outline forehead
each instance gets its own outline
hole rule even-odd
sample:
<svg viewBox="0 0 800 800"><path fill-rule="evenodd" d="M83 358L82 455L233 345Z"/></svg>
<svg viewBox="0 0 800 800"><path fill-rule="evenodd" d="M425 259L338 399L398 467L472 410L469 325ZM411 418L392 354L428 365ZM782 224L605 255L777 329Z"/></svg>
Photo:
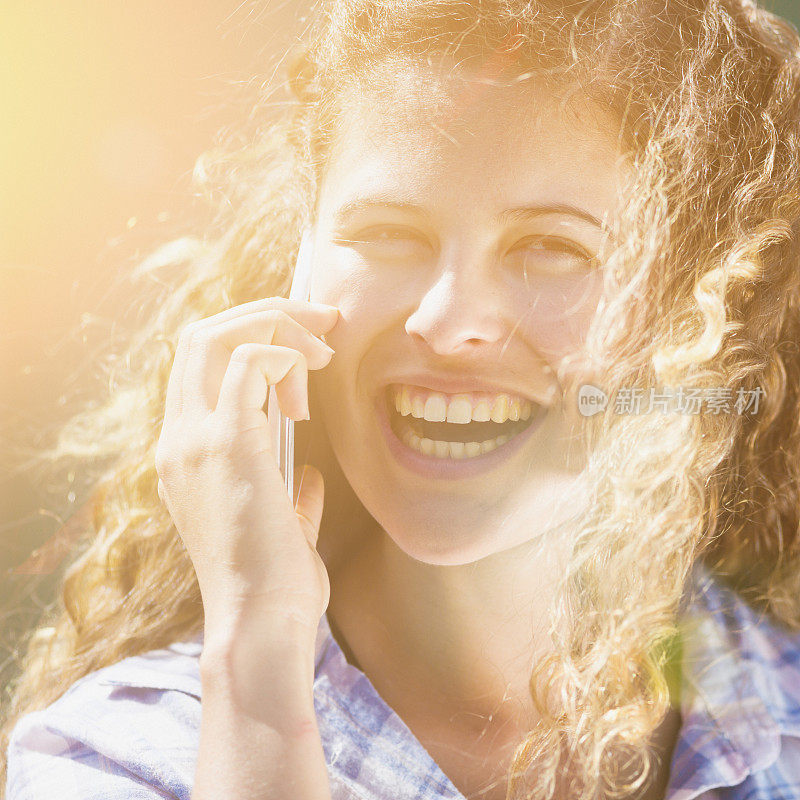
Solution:
<svg viewBox="0 0 800 800"><path fill-rule="evenodd" d="M337 128L329 158L327 186L338 191L355 190L357 183L425 187L454 183L467 192L475 190L485 195L515 191L523 195L533 191L564 195L596 195L596 210L603 211L612 195L616 194L621 173L620 124L612 112L573 87L559 90L532 79L500 83L490 81L478 71L455 68L445 69L410 63L371 85L351 84L341 95ZM379 188L364 184L363 190Z"/></svg>

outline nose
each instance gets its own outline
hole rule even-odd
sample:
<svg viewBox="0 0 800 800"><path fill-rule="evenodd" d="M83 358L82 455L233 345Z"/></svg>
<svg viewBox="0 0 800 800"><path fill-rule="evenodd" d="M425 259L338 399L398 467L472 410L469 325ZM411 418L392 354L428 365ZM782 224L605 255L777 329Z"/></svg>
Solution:
<svg viewBox="0 0 800 800"><path fill-rule="evenodd" d="M503 339L505 328L500 299L500 289L475 271L456 268L442 269L435 281L424 294L415 310L406 321L405 330L413 339L426 343L438 356L466 354L477 348L495 344Z"/></svg>

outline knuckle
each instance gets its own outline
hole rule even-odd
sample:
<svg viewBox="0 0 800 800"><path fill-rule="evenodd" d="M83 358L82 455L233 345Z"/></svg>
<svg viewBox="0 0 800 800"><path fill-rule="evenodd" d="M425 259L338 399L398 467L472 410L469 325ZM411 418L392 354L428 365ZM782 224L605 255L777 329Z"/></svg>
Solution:
<svg viewBox="0 0 800 800"><path fill-rule="evenodd" d="M208 349L210 343L213 338L212 329L208 327L198 327L195 330L188 344L189 348L193 351L200 351L202 352Z"/></svg>
<svg viewBox="0 0 800 800"><path fill-rule="evenodd" d="M275 326L290 319L288 314L284 311L278 308L269 308L264 313L264 317L266 321Z"/></svg>
<svg viewBox="0 0 800 800"><path fill-rule="evenodd" d="M213 426L198 420L190 427L182 426L167 439L161 438L156 448L155 461L157 474L167 482L182 480L186 474L200 467L216 455L221 448L217 442L218 433Z"/></svg>
<svg viewBox="0 0 800 800"><path fill-rule="evenodd" d="M201 325L201 321L197 320L189 323L183 327L179 335L179 345L186 346L191 342Z"/></svg>
<svg viewBox="0 0 800 800"><path fill-rule="evenodd" d="M161 478L168 475L174 463L174 457L171 451L161 438L157 445L154 458L156 473Z"/></svg>
<svg viewBox="0 0 800 800"><path fill-rule="evenodd" d="M229 360L248 365L254 364L260 358L262 351L261 346L256 343L251 342L248 342L237 345L234 349Z"/></svg>
<svg viewBox="0 0 800 800"><path fill-rule="evenodd" d="M197 439L186 445L182 452L181 463L183 469L186 474L192 474L204 466L208 461L214 457L212 445L207 437L202 439Z"/></svg>
<svg viewBox="0 0 800 800"><path fill-rule="evenodd" d="M192 460L196 462L203 462L217 458L230 452L234 433L229 427L216 417L212 417L206 425L201 439L195 443L192 453Z"/></svg>
<svg viewBox="0 0 800 800"><path fill-rule="evenodd" d="M205 324L205 320L200 320L191 323L184 328L179 337L178 348L183 350L184 353L193 355L199 351L202 353L207 348L211 336L209 327Z"/></svg>
<svg viewBox="0 0 800 800"><path fill-rule="evenodd" d="M300 351L296 351L296 366L303 372L308 372L308 361L304 353Z"/></svg>

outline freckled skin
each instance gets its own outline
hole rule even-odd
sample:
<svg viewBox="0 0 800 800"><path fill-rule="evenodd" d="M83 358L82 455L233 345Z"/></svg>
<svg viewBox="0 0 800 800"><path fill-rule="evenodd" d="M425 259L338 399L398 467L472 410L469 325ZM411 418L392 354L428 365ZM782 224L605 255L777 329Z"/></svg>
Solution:
<svg viewBox="0 0 800 800"><path fill-rule="evenodd" d="M419 370L482 376L540 393L552 387L553 377L546 369L580 348L602 288L601 273L570 256L556 257L518 246L531 237L561 237L593 256L598 254L606 234L590 223L558 214L525 221L498 221L495 216L505 209L542 203L570 203L607 222L617 212L623 175L617 152L618 125L600 109L560 108L559 98L527 81L511 87L482 87L478 102L466 88L470 73L443 77L418 67L401 75L394 97L349 93L338 137L320 194L315 236L315 274L311 299L339 306L342 316L326 340L337 352L328 368L313 376L331 446L351 486L367 510L407 555L430 564L465 564L524 542L576 511L578 467L566 462L572 429L558 406L523 448L491 471L461 481L427 480L400 465L388 450L373 407L376 393L397 374ZM373 195L422 207L423 212L377 207L359 212L340 225L335 213L349 200ZM398 233L394 239L364 242L363 232L389 228Z"/></svg>

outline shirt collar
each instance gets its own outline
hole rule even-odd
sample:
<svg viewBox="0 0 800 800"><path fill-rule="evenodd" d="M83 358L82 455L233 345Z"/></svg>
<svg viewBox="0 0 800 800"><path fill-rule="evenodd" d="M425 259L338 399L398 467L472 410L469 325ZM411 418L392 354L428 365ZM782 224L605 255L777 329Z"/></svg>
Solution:
<svg viewBox="0 0 800 800"><path fill-rule="evenodd" d="M712 788L738 785L751 773L769 767L779 756L781 735L800 737L800 639L752 609L736 593L720 584L698 561L690 576L678 618L682 635L681 708L682 723L672 757L667 798L688 798ZM324 674L332 689L374 706L363 718L377 742L387 741L386 724L393 728L388 740L407 741L406 769L411 769L419 780L435 780L443 797L461 798L459 792L397 715L382 700L364 673L347 663L323 615L317 642L316 661L317 675Z"/></svg>
<svg viewBox="0 0 800 800"><path fill-rule="evenodd" d="M379 694L369 679L361 670L347 662L343 652L331 633L326 614L321 619L317 641L314 698L320 734L332 783L341 785L355 796L390 797L394 800L466 800L463 796L400 717Z"/></svg>
<svg viewBox="0 0 800 800"><path fill-rule="evenodd" d="M681 711L682 725L672 758L670 782L666 797L691 797L710 788L739 785L748 775L771 766L779 756L781 735L800 737L800 640L763 615L755 611L737 594L713 578L708 570L698 562L694 567L681 607L679 622L683 647Z"/></svg>

